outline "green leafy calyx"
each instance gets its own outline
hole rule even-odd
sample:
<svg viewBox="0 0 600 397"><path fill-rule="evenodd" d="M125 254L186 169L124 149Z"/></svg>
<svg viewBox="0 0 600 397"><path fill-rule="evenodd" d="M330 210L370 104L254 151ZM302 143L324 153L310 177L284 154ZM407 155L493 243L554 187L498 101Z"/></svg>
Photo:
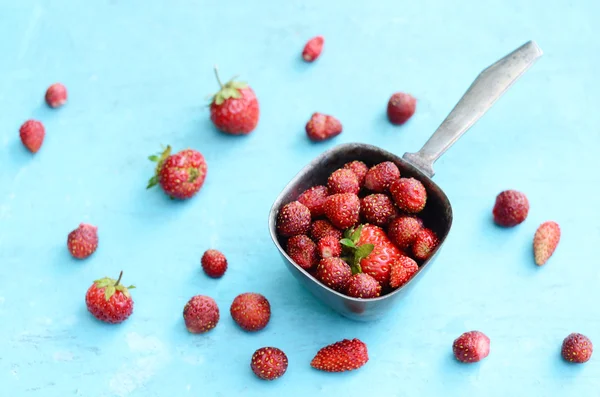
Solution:
<svg viewBox="0 0 600 397"><path fill-rule="evenodd" d="M157 154L149 156L148 159L153 162L157 163L155 171L155 175L152 176L148 182L147 189L151 188L158 184L159 180L159 174L161 170L165 160L171 155L171 147L167 146L162 153Z"/></svg>
<svg viewBox="0 0 600 397"><path fill-rule="evenodd" d="M221 89L217 93L213 95L212 99L212 103L218 106L223 104L227 99L234 98L241 98L242 94L240 90L248 87L247 83L239 81L237 81L233 78L225 84L222 83L219 76L217 67L214 68L216 78L219 85Z"/></svg>
<svg viewBox="0 0 600 397"><path fill-rule="evenodd" d="M94 281L95 286L99 289L104 289L104 293L106 301L110 300L111 297L118 291L122 292L128 299L130 296L128 289L133 289L136 287L132 285L126 287L120 283L123 274L122 270L117 280L107 277Z"/></svg>
<svg viewBox="0 0 600 397"><path fill-rule="evenodd" d="M358 242L362 233L363 225L360 225L356 228L349 228L344 233L344 238L340 239L340 244L342 244L343 248L342 258L348 263L349 263L353 274L361 273L362 271L360 264L361 260L369 256L374 248L374 244L368 244L358 245Z"/></svg>

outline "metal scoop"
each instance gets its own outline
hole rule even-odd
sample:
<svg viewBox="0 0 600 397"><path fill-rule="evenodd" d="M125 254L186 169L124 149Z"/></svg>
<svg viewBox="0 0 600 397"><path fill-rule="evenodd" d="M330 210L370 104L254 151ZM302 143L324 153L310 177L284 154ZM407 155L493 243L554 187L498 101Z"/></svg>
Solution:
<svg viewBox="0 0 600 397"><path fill-rule="evenodd" d="M352 319L366 321L380 318L399 299L413 287L437 256L450 230L453 218L451 205L443 190L431 179L434 175L433 166L434 162L471 127L543 53L534 41L529 41L481 72L451 112L421 149L415 153L406 153L402 158L375 146L354 143L339 145L323 153L300 171L282 191L271 208L269 216L269 226L272 239L282 256L287 267L298 280L319 299L341 314ZM440 244L429 259L424 262L415 276L405 285L386 295L371 299L361 299L349 297L327 287L298 265L288 256L283 247L284 241L277 236L276 227L277 214L282 206L289 202L296 200L300 193L313 185L324 185L332 172L352 160L361 160L369 166L385 161L392 161L398 166L403 177L413 177L421 181L427 190L428 198L425 210L421 213L426 225L436 232L440 240Z"/></svg>

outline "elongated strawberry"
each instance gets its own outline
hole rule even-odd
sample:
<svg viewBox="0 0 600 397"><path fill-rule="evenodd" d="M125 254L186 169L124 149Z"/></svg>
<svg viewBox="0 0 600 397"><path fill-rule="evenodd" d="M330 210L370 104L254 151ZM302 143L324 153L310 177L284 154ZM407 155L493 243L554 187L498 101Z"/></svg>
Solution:
<svg viewBox="0 0 600 397"><path fill-rule="evenodd" d="M561 232L559 225L555 222L549 221L540 225L535 234L533 244L535 263L539 266L544 265L553 254L560 240Z"/></svg>
<svg viewBox="0 0 600 397"><path fill-rule="evenodd" d="M425 260L429 258L435 249L440 243L439 239L435 233L431 229L425 228L418 232L412 247L413 257L418 260Z"/></svg>
<svg viewBox="0 0 600 397"><path fill-rule="evenodd" d="M21 140L24 146L33 153L36 153L41 147L44 140L45 134L45 129L42 123L36 120L27 120L20 128L19 132Z"/></svg>
<svg viewBox="0 0 600 397"><path fill-rule="evenodd" d="M328 372L341 372L354 370L359 368L366 364L369 359L367 347L365 343L356 338L351 340L346 339L327 346L319 350L311 362L311 366L316 369Z"/></svg>
<svg viewBox="0 0 600 397"><path fill-rule="evenodd" d="M304 48L302 54L303 59L307 62L312 62L316 60L320 55L322 51L324 43L324 37L319 35L312 38L306 43Z"/></svg>

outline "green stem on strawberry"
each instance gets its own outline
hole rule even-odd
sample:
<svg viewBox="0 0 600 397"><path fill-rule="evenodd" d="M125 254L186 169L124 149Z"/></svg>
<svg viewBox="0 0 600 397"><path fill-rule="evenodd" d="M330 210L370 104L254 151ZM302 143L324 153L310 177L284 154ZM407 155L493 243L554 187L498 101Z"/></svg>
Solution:
<svg viewBox="0 0 600 397"><path fill-rule="evenodd" d="M118 286L121 280L123 273L123 271L121 271L119 276L115 284L114 285L115 287Z"/></svg>
<svg viewBox="0 0 600 397"><path fill-rule="evenodd" d="M216 79L221 89L225 88L221 81L219 76L218 69L217 65L214 65L214 71Z"/></svg>

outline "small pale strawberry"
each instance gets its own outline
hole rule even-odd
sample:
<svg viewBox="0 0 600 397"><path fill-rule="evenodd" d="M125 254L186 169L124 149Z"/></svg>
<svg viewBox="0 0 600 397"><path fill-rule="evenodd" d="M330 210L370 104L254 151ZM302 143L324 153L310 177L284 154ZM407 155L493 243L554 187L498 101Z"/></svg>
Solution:
<svg viewBox="0 0 600 397"><path fill-rule="evenodd" d="M364 186L368 189L375 192L382 193L387 190L391 183L400 178L400 172L397 166L393 162L387 161L378 164L370 168L365 177L365 182Z"/></svg>
<svg viewBox="0 0 600 397"><path fill-rule="evenodd" d="M533 242L533 246L535 262L538 266L544 265L553 254L560 240L561 232L559 225L556 222L548 221L541 224L536 231Z"/></svg>
<svg viewBox="0 0 600 397"><path fill-rule="evenodd" d="M477 331L471 331L464 333L453 342L453 352L456 359L461 362L466 363L472 363L480 361L488 356L490 349L490 340L484 333Z"/></svg>
<svg viewBox="0 0 600 397"><path fill-rule="evenodd" d="M323 207L326 200L329 195L328 187L322 185L318 185L310 188L305 191L298 197L298 201L304 205L308 208L313 218L320 216L324 214L324 209Z"/></svg>
<svg viewBox="0 0 600 397"><path fill-rule="evenodd" d="M310 227L311 217L310 210L304 205L297 201L294 201L283 206L279 212L277 220L277 230L282 236L287 237L306 233Z"/></svg>
<svg viewBox="0 0 600 397"><path fill-rule="evenodd" d="M327 346L319 350L311 362L311 366L316 369L328 372L341 372L355 370L365 365L369 359L367 347L365 343L356 338L351 340L346 339Z"/></svg>
<svg viewBox="0 0 600 397"><path fill-rule="evenodd" d="M96 250L98 246L98 242L97 227L89 224L81 223L78 228L69 233L67 240L67 247L72 256L78 259L84 259L92 255Z"/></svg>
<svg viewBox="0 0 600 397"><path fill-rule="evenodd" d="M184 321L187 329L190 333L198 334L207 332L215 328L220 318L220 313L217 304L213 298L201 295L196 295L189 300L184 307L183 314Z"/></svg>
<svg viewBox="0 0 600 397"><path fill-rule="evenodd" d="M45 94L45 98L46 102L50 107L55 108L59 107L65 104L67 100L67 92L66 88L63 84L59 83L55 83L50 86L47 90Z"/></svg>
<svg viewBox="0 0 600 397"><path fill-rule="evenodd" d="M320 55L322 51L324 43L324 37L319 35L310 39L305 45L302 54L302 58L307 62L312 62L316 60Z"/></svg>
<svg viewBox="0 0 600 397"><path fill-rule="evenodd" d="M345 193L352 193L357 194L360 190L360 185L357 177L355 173L348 169L341 168L333 172L328 179L327 186L330 194Z"/></svg>
<svg viewBox="0 0 600 397"><path fill-rule="evenodd" d="M307 235L297 235L290 238L287 243L286 251L291 258L301 267L304 269L309 269L316 265L319 260L317 246Z"/></svg>
<svg viewBox="0 0 600 397"><path fill-rule="evenodd" d="M45 135L45 129L42 123L36 120L27 120L20 128L19 132L20 134L20 138L23 144L30 152L35 153L40 149L43 143Z"/></svg>

